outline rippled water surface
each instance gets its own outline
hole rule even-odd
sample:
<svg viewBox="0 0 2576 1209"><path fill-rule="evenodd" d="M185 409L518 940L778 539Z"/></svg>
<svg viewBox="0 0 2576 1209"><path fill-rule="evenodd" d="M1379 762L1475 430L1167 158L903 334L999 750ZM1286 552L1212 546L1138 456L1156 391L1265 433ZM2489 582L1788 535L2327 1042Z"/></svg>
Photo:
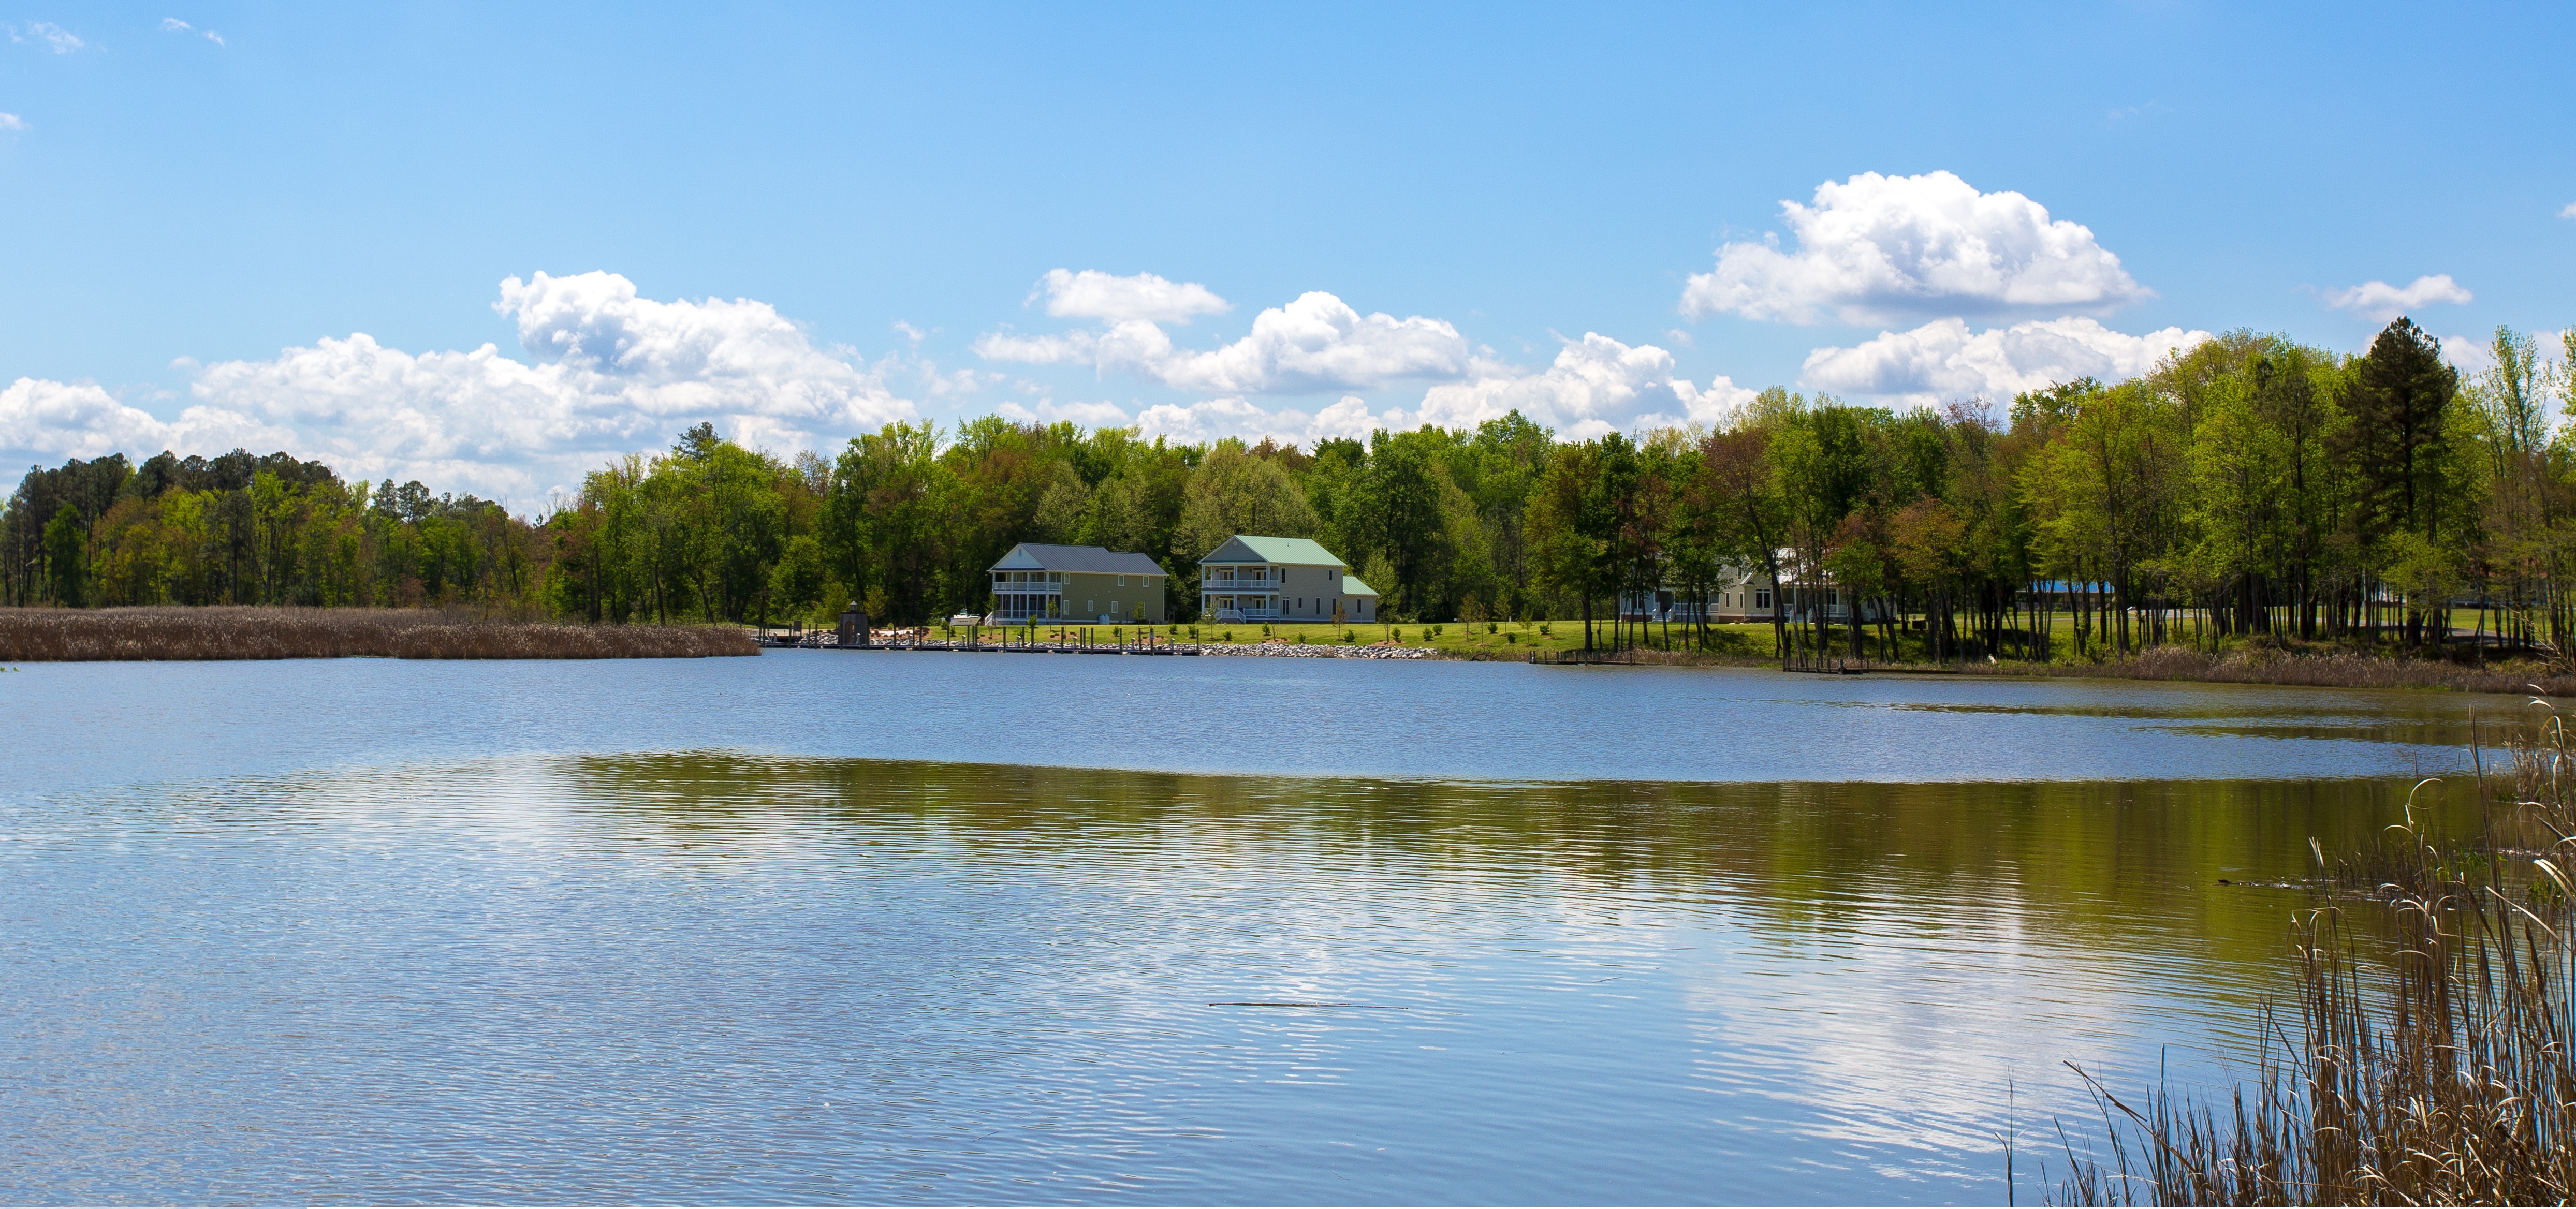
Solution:
<svg viewBox="0 0 2576 1209"><path fill-rule="evenodd" d="M0 1200L1506 1202L2001 1200L2000 1130L2082 1110L2063 1059L2135 1081L2168 1061L2188 1079L2224 1079L2249 1056L2253 1009L2278 981L2283 934L2310 835L2332 844L2392 820L2415 777L2465 769L2473 737L2513 699L2187 686L1420 663L775 652L757 659L583 664L290 663L34 667L0 677L14 739L0 803Z"/></svg>

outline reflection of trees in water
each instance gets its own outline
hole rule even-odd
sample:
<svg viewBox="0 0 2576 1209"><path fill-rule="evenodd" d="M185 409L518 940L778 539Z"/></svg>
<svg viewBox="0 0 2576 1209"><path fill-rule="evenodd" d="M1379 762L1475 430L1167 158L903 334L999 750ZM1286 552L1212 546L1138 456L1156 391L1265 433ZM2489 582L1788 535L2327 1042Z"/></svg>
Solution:
<svg viewBox="0 0 2576 1209"><path fill-rule="evenodd" d="M1819 935L1893 927L1938 931L1968 911L2076 948L2180 948L2223 960L2269 961L2282 952L2284 912L2306 901L2304 892L2265 885L2310 877L2309 839L2346 847L2398 817L2404 782L1854 783L1735 784L1600 782L1513 785L1227 776L889 761L756 758L719 753L577 758L567 764L579 806L652 825L674 841L719 845L757 841L787 828L835 842L928 845L1076 871L1095 865L1130 875L1162 863L1200 873L1346 869L1508 888L1514 883L1673 895Z"/></svg>

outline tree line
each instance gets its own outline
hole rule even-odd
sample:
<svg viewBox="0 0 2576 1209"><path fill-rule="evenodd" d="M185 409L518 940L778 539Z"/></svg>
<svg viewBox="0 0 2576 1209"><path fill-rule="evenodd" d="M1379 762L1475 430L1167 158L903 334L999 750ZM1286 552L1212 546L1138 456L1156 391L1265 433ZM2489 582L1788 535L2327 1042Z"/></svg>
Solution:
<svg viewBox="0 0 2576 1209"><path fill-rule="evenodd" d="M2464 625L2519 647L2558 643L2576 619L2561 586L2576 524L2576 438L2551 413L2575 405L2576 334L2554 364L2533 337L2499 328L2490 369L2463 376L2428 333L2400 318L2356 356L2239 330L2201 344L2128 383L2068 382L2010 400L1895 412L1770 389L1723 425L1567 442L1515 412L1469 429L1424 428L1298 445L1148 441L1134 431L980 418L954 428L895 422L830 454L772 455L693 427L666 451L617 459L534 519L411 483L354 484L290 455L91 460L30 471L0 515L0 595L12 604L283 603L318 605L510 604L598 622L777 622L828 617L849 602L898 625L989 606L987 567L1021 540L1144 552L1166 568L1173 617L1195 612L1197 558L1235 532L1317 538L1379 590L1389 620L1583 617L1620 630L1637 619L1616 602L1655 597L1704 604L1748 581L1771 586L1769 620L1780 649L1891 655L1907 640L1937 657L2051 657L2062 630L2081 652L2256 634L2428 644Z"/></svg>
<svg viewBox="0 0 2576 1209"><path fill-rule="evenodd" d="M120 454L28 471L0 513L0 603L72 606L258 604L378 606L530 602L542 581L542 542L533 525L478 497L434 495L420 482L345 483L327 466L279 453L259 457L237 450L212 458L161 453L136 465Z"/></svg>
<svg viewBox="0 0 2576 1209"><path fill-rule="evenodd" d="M2111 387L2086 379L2016 396L2003 416L1975 402L1901 414L1769 390L1722 432L1606 436L1552 456L1528 516L1537 583L1588 601L1665 589L1697 601L1748 567L1797 590L1774 594L1771 620L1781 649L1895 655L1905 625L1934 657L2053 657L2063 614L2079 653L2244 636L2447 645L2459 629L2515 649L2562 648L2576 605L2560 588L2576 537L2576 431L2550 425L2552 407L2576 409L2576 332L2562 334L2565 358L2552 365L2533 337L2499 328L2490 346L2494 367L2466 377L2444 359L2438 340L2401 317L2357 357L2237 330L2170 358L2150 374Z"/></svg>

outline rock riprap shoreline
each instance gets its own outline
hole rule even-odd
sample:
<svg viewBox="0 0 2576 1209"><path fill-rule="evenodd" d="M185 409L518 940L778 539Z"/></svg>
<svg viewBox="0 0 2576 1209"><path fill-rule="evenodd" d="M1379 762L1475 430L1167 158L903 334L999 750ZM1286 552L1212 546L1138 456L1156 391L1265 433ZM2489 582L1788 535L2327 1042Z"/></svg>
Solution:
<svg viewBox="0 0 2576 1209"><path fill-rule="evenodd" d="M1363 646L1281 643L1202 643L1198 648L1206 655L1327 658L1418 659L1433 657L1435 653L1431 648L1384 645Z"/></svg>

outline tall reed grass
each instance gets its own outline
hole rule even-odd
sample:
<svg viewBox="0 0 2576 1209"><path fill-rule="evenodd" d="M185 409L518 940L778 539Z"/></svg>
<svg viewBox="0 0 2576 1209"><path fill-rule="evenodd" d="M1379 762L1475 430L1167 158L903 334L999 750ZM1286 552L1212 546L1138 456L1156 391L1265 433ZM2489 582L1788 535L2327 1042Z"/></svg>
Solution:
<svg viewBox="0 0 2576 1209"><path fill-rule="evenodd" d="M2563 665L2522 658L2479 664L2431 658L2408 658L2340 651L2290 651L2264 646L2214 654L2168 645L2100 663L1965 665L1963 671L2007 674L2348 688L2433 688L2475 692L2576 694L2576 676Z"/></svg>
<svg viewBox="0 0 2576 1209"><path fill-rule="evenodd" d="M2488 826L2475 849L2442 848L2428 841L2412 810L2379 846L2330 862L2320 850L2321 886L2347 888L2343 900L2310 909L2293 921L2296 1031L2267 1015L2260 1072L2221 1104L2177 1096L2160 1086L2133 1104L2084 1071L2108 1132L2108 1161L2065 1147L2073 1174L2054 1189L2055 1199L2074 1204L2434 1204L2565 1203L2576 1190L2576 998L2571 998L2571 857L2576 857L2576 763L2563 719L2552 712L2514 737L2511 774L2479 784Z"/></svg>
<svg viewBox="0 0 2576 1209"><path fill-rule="evenodd" d="M706 626L593 626L478 614L469 610L326 609L240 606L0 610L0 661L219 660L360 657L423 659L571 659L696 657L758 654L757 645L738 628Z"/></svg>

